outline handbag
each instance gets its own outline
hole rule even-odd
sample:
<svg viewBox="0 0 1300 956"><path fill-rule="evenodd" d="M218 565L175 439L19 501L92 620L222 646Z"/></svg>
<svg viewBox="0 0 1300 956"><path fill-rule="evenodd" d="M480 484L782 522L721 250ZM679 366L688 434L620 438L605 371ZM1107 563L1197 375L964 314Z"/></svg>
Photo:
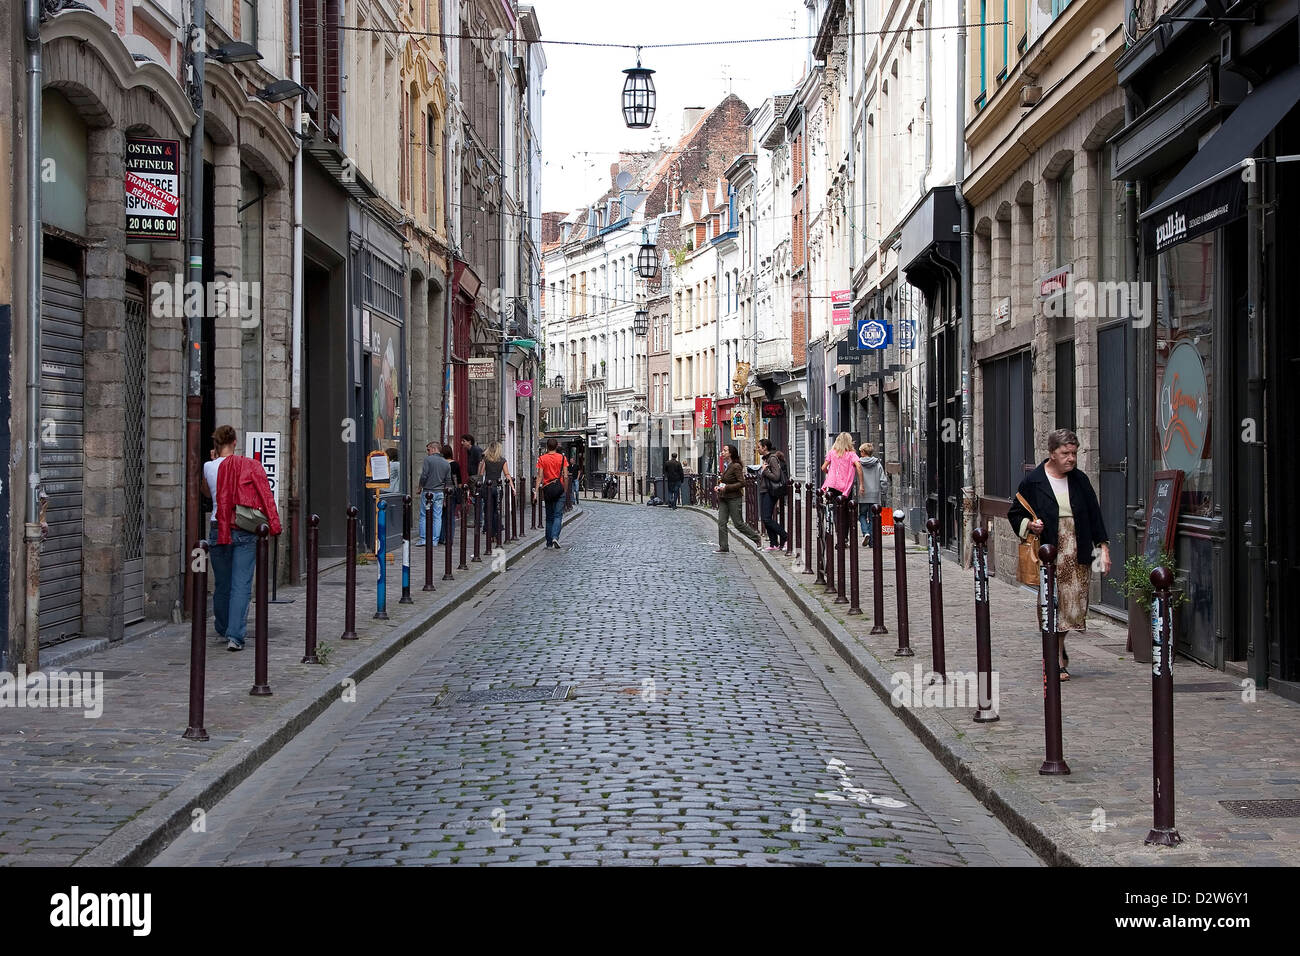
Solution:
<svg viewBox="0 0 1300 956"><path fill-rule="evenodd" d="M235 505L234 524L240 529L250 533L256 534L260 525L269 523L269 518L262 510L242 505Z"/></svg>
<svg viewBox="0 0 1300 956"><path fill-rule="evenodd" d="M1038 555L1038 550L1040 542L1039 535L1030 533L1019 543L1018 556L1017 579L1022 584L1038 588L1040 576L1039 572L1040 562ZM1018 492L1016 496L1017 501L1029 512L1032 521L1038 521L1038 517L1023 495Z"/></svg>

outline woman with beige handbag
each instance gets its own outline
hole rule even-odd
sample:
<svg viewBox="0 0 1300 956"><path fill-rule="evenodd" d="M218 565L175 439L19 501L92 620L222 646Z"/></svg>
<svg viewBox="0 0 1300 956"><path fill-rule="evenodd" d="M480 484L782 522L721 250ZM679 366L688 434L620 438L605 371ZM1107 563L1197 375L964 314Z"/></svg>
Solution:
<svg viewBox="0 0 1300 956"><path fill-rule="evenodd" d="M1007 517L1022 543L1036 534L1042 544L1056 545L1057 623L1061 681L1069 681L1068 660L1064 639L1067 631L1085 631L1092 568L1106 575L1111 567L1107 533L1096 494L1087 476L1076 468L1079 439L1070 429L1057 429L1048 436L1048 457L1021 482ZM1022 580L1027 571L1023 556L1017 573ZM1044 626L1041 616L1042 598L1040 593L1039 628Z"/></svg>

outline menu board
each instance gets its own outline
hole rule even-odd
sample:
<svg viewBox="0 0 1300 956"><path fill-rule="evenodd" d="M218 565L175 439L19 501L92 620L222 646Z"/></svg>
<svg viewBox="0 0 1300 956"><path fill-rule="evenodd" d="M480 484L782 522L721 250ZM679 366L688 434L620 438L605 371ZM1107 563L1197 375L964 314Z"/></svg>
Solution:
<svg viewBox="0 0 1300 956"><path fill-rule="evenodd" d="M1152 491L1149 499L1143 545L1143 555L1149 559L1158 560L1162 549L1172 549L1174 536L1176 531L1184 472L1180 470L1156 472L1153 480Z"/></svg>

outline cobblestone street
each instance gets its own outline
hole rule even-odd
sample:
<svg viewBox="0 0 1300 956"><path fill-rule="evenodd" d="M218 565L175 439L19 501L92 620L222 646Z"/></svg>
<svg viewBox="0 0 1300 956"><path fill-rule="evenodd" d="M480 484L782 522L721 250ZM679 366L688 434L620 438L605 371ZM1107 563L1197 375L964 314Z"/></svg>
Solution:
<svg viewBox="0 0 1300 956"><path fill-rule="evenodd" d="M874 695L866 691L742 546L717 556L715 523L696 512L591 504L591 515L563 535L564 551L537 550L501 574L434 632L425 634L356 688L356 702L340 701L207 813L154 861L158 864L735 864L1034 865L1038 860L937 763ZM573 685L567 699L480 703L463 696L474 691Z"/></svg>

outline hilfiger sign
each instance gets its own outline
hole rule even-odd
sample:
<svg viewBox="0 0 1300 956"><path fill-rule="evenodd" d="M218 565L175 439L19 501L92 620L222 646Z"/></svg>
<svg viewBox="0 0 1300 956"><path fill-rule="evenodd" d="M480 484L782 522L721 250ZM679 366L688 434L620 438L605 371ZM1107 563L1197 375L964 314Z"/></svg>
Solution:
<svg viewBox="0 0 1300 956"><path fill-rule="evenodd" d="M126 143L124 183L127 239L180 239L179 178L179 141L128 137Z"/></svg>

